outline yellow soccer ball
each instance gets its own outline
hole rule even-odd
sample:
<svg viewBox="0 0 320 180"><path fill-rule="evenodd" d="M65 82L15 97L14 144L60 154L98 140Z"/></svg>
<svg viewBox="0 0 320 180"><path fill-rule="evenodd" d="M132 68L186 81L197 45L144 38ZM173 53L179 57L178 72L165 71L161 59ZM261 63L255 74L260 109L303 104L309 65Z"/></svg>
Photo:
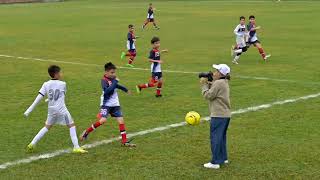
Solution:
<svg viewBox="0 0 320 180"><path fill-rule="evenodd" d="M200 122L200 114L194 111L190 111L192 112L188 112L186 115L185 120L187 124L192 125L198 125Z"/></svg>

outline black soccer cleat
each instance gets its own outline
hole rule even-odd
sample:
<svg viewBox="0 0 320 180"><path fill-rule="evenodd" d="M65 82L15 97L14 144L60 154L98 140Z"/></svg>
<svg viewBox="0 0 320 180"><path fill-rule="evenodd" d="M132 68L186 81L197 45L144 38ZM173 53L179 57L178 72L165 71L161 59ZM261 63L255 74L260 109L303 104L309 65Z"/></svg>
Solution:
<svg viewBox="0 0 320 180"><path fill-rule="evenodd" d="M156 98L162 97L162 95L160 93L159 95L155 95Z"/></svg>

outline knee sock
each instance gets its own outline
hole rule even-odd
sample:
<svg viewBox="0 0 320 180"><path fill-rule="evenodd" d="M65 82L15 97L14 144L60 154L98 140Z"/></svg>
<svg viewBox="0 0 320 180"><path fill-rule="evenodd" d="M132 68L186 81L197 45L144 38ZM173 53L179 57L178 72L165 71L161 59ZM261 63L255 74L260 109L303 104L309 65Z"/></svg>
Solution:
<svg viewBox="0 0 320 180"><path fill-rule="evenodd" d="M159 82L157 86L156 95L161 95L162 82Z"/></svg>
<svg viewBox="0 0 320 180"><path fill-rule="evenodd" d="M72 142L74 146L74 148L79 148L80 147L78 143L78 140L76 131L76 127L74 126L70 128L69 127L70 133L70 137Z"/></svg>
<svg viewBox="0 0 320 180"><path fill-rule="evenodd" d="M127 142L127 138L126 133L125 124L119 124L119 130L122 138L122 142L123 144Z"/></svg>
<svg viewBox="0 0 320 180"><path fill-rule="evenodd" d="M34 138L31 143L33 145L35 145L48 131L49 130L45 127L43 127Z"/></svg>

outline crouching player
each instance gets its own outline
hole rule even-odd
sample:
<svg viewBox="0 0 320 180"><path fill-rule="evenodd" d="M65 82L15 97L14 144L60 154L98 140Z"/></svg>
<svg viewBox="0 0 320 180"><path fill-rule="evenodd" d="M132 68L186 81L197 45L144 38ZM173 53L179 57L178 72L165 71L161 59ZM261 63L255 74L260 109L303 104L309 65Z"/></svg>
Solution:
<svg viewBox="0 0 320 180"><path fill-rule="evenodd" d="M162 97L161 90L163 82L162 75L161 65L163 62L160 57L160 52L168 52L168 50L164 50L160 51L160 39L157 37L153 37L151 41L152 46L152 50L150 52L149 58L149 62L151 62L151 72L152 76L149 82L149 83L137 85L136 88L138 93L141 93L141 90L145 88L148 88L153 87L157 85L156 95L154 96L158 97Z"/></svg>
<svg viewBox="0 0 320 180"><path fill-rule="evenodd" d="M266 61L271 55L266 55L265 51L264 51L260 42L257 37L257 35L256 31L260 29L261 28L260 26L256 26L255 17L256 16L251 15L249 18L249 24L247 25L247 29L249 32L249 37L247 42L248 46L253 45L257 48L262 58Z"/></svg>
<svg viewBox="0 0 320 180"><path fill-rule="evenodd" d="M51 127L55 124L67 125L69 127L71 140L74 146L73 151L75 153L86 153L87 151L79 147L75 124L65 104L66 84L65 82L61 81L62 75L60 67L53 65L48 68L48 72L52 79L44 83L39 91L39 95L36 98L32 105L25 111L24 116L28 117L35 107L41 100L46 94L48 97L48 116L45 125L38 133L27 147L27 151L32 151L39 140L48 132Z"/></svg>
<svg viewBox="0 0 320 180"><path fill-rule="evenodd" d="M135 144L131 144L127 139L126 133L125 124L121 110L118 96L117 89L119 89L129 94L131 94L131 93L127 88L123 86L118 83L119 80L116 77L116 66L110 62L106 64L105 65L105 73L101 81L102 90L103 90L101 97L101 107L99 115L98 113L99 120L97 121L88 128L83 132L80 138L81 141L86 139L90 133L100 126L105 123L109 114L113 117L115 117L119 124L119 128L122 139L122 145L125 146L129 147L133 147L137 146Z"/></svg>

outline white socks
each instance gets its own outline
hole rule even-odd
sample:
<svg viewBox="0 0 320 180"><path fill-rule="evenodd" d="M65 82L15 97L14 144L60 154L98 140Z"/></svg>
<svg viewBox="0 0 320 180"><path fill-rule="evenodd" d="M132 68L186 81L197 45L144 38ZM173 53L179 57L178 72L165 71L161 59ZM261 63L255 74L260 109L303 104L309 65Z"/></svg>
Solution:
<svg viewBox="0 0 320 180"><path fill-rule="evenodd" d="M74 148L78 148L80 147L78 143L78 140L76 131L76 127L74 126L68 129L70 129L70 137L74 146ZM31 143L33 145L37 144L37 143L48 131L49 130L45 127L43 127L34 138Z"/></svg>
<svg viewBox="0 0 320 180"><path fill-rule="evenodd" d="M35 145L48 131L49 130L45 127L43 127L34 138L31 143L33 145Z"/></svg>
<svg viewBox="0 0 320 180"><path fill-rule="evenodd" d="M72 142L74 146L74 148L79 148L80 147L78 143L78 140L76 131L76 127L74 126L68 129L70 129L70 135Z"/></svg>
<svg viewBox="0 0 320 180"><path fill-rule="evenodd" d="M233 52L237 53L242 53L242 49L238 49Z"/></svg>
<svg viewBox="0 0 320 180"><path fill-rule="evenodd" d="M234 61L238 61L240 58L240 56L235 56L234 59Z"/></svg>

